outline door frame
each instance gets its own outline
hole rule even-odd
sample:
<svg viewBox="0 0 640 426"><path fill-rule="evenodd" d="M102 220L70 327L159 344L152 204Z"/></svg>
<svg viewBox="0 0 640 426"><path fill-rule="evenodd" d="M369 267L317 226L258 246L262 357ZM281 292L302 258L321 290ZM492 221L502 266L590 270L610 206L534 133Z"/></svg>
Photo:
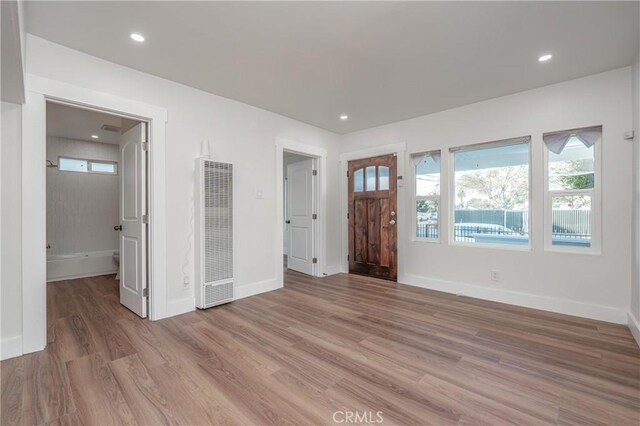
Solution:
<svg viewBox="0 0 640 426"><path fill-rule="evenodd" d="M275 267L276 279L279 284L283 286L284 272L283 264L284 248L284 168L283 155L285 151L303 155L312 158L318 171L318 177L314 183L314 203L318 217L313 226L314 255L318 260L313 267L313 276L319 277L327 275L326 270L326 219L327 210L326 206L327 192L327 150L316 146L278 137L275 144L276 163L276 212L277 224L276 228Z"/></svg>
<svg viewBox="0 0 640 426"><path fill-rule="evenodd" d="M167 109L58 81L27 74L26 89L26 102L22 108L22 297L22 354L43 350L47 344L46 301L46 182L45 164L46 156L46 102L55 102L86 109L91 109L116 115L125 116L149 123L149 165L148 169L149 207L149 248L148 253L149 277L149 318L154 321L168 316L166 278L166 232L165 157Z"/></svg>
<svg viewBox="0 0 640 426"><path fill-rule="evenodd" d="M348 273L349 269L347 258L349 251L349 236L347 215L349 211L348 188L348 179L347 174L349 161L363 159L390 154L397 154L397 207L396 211L398 220L397 227L397 282L404 281L404 256L406 240L405 235L410 224L406 222L411 220L410 209L406 209L404 186L412 187L406 183L408 177L405 172L406 155L406 143L397 143L343 153L339 155L340 171L340 200L341 222L341 272Z"/></svg>

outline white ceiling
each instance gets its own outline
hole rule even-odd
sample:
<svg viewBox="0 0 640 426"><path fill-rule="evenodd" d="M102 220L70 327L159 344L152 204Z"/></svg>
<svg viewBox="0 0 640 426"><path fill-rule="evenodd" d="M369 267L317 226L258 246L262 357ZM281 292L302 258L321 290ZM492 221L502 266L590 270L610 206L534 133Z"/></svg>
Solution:
<svg viewBox="0 0 640 426"><path fill-rule="evenodd" d="M638 2L194 2L41 2L27 1L27 31L38 36L114 62L288 116L341 134L629 65L638 49L640 12ZM146 43L137 44L128 37L133 30L146 35ZM542 64L536 58L547 51L554 54L552 61ZM338 120L341 113L350 115L347 121Z"/></svg>
<svg viewBox="0 0 640 426"><path fill-rule="evenodd" d="M47 135L71 139L102 143L118 144L121 133L129 129L138 122L137 121L99 112L52 103L47 103L46 129ZM103 123L121 128L121 130L116 132L101 130ZM91 138L91 135L97 135L98 139Z"/></svg>

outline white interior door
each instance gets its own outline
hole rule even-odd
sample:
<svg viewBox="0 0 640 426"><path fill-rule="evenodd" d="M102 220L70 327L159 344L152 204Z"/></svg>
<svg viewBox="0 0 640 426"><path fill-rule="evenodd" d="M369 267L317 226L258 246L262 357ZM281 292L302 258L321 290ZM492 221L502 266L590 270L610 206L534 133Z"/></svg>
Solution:
<svg viewBox="0 0 640 426"><path fill-rule="evenodd" d="M123 134L120 140L121 161L120 166L121 185L120 216L120 303L141 317L147 317L147 299L146 295L147 281L147 226L145 216L147 212L146 193L146 153L143 144L146 140L146 123L140 123Z"/></svg>
<svg viewBox="0 0 640 426"><path fill-rule="evenodd" d="M288 268L300 272L311 275L313 274L313 249L314 245L313 236L313 160L309 159L288 165L287 170L288 206L287 210L288 216L288 236L289 240L288 249Z"/></svg>

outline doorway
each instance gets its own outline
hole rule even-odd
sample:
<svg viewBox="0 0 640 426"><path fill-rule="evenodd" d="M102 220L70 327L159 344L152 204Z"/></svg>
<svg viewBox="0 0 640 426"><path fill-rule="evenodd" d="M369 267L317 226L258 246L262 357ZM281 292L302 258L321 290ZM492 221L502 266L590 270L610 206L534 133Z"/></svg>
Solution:
<svg viewBox="0 0 640 426"><path fill-rule="evenodd" d="M283 249L284 257L284 268L314 276L317 263L316 245L317 231L317 195L318 191L317 172L317 160L312 157L292 152L283 151L283 193L284 245Z"/></svg>
<svg viewBox="0 0 640 426"><path fill-rule="evenodd" d="M110 276L104 282L117 281L120 303L144 319L148 314L148 254L149 250L148 209L148 136L147 123L136 119L54 102L46 102L46 228L47 246L46 269L48 282L100 276Z"/></svg>
<svg viewBox="0 0 640 426"><path fill-rule="evenodd" d="M395 281L397 280L397 157L394 153L380 156L348 161L348 257L349 273L353 273Z"/></svg>

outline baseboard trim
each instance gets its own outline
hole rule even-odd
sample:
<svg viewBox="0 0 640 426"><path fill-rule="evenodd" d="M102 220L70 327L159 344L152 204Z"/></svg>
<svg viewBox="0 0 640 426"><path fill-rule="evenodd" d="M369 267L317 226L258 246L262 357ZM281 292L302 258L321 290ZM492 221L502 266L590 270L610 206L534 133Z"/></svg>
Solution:
<svg viewBox="0 0 640 426"><path fill-rule="evenodd" d="M326 266L324 274L326 276L328 276L340 273L341 271L341 265L337 264L335 265L330 265Z"/></svg>
<svg viewBox="0 0 640 426"><path fill-rule="evenodd" d="M627 317L627 324L635 340L639 347L640 347L640 323L636 317L630 312L628 312Z"/></svg>
<svg viewBox="0 0 640 426"><path fill-rule="evenodd" d="M547 311L621 324L627 324L627 311L619 308L574 301L565 299L487 287L471 284L429 278L405 273L398 282L410 285L444 292L515 305Z"/></svg>
<svg viewBox="0 0 640 426"><path fill-rule="evenodd" d="M271 279L248 284L242 285L235 288L235 295L234 299L236 300L266 292L267 292L279 289L283 287L283 283L275 278Z"/></svg>
<svg viewBox="0 0 640 426"><path fill-rule="evenodd" d="M85 274L72 275L47 279L47 283L69 280L85 278L101 276L108 275L113 275L118 273L118 269L111 271L94 272Z"/></svg>
<svg viewBox="0 0 640 426"><path fill-rule="evenodd" d="M22 340L22 336L16 336L0 340L0 360L3 360L23 355Z"/></svg>
<svg viewBox="0 0 640 426"><path fill-rule="evenodd" d="M165 314L161 319L171 317L182 314L194 311L195 309L195 298L191 297L187 298L176 300L167 303Z"/></svg>

